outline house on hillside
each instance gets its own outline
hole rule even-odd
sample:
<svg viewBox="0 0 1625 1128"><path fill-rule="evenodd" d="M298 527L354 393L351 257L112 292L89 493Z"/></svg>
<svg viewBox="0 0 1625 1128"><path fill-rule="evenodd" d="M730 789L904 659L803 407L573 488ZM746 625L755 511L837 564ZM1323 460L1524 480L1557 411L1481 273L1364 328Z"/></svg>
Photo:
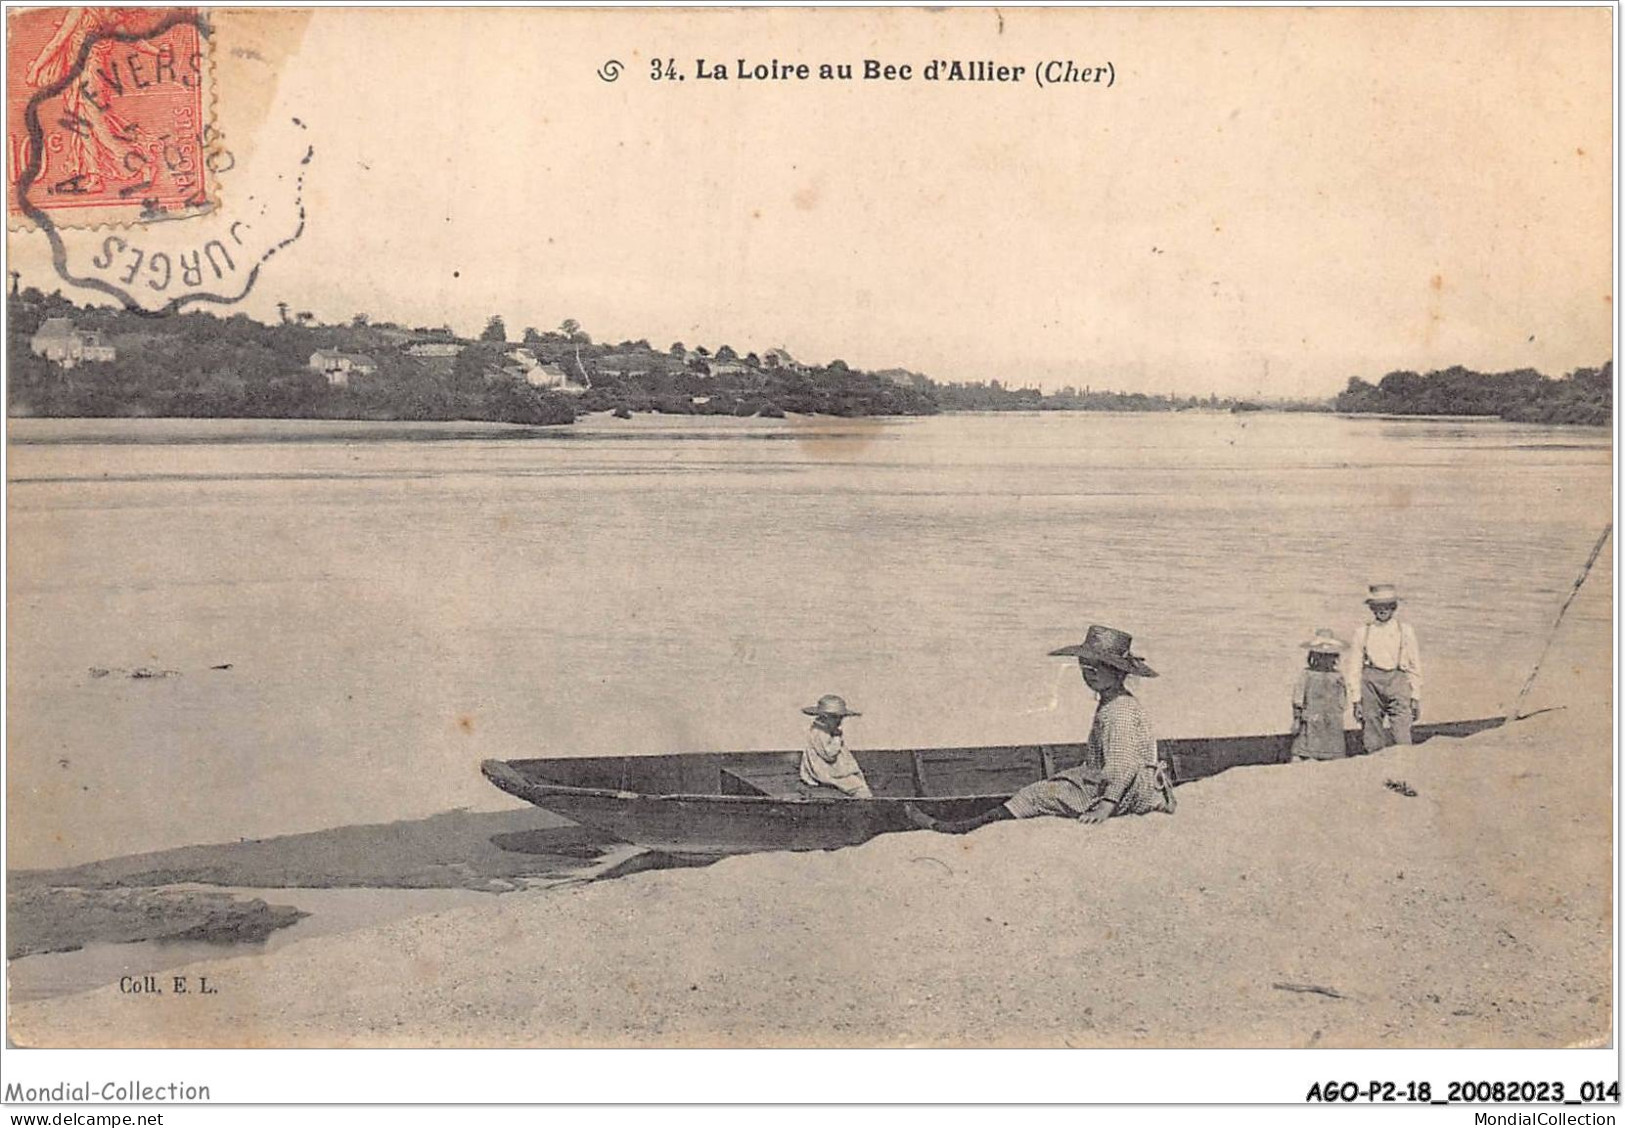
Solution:
<svg viewBox="0 0 1625 1128"><path fill-rule="evenodd" d="M488 381L504 378L527 382L530 373L539 366L539 361L528 348L516 348L506 352L504 356L508 363L486 371L485 376Z"/></svg>
<svg viewBox="0 0 1625 1128"><path fill-rule="evenodd" d="M363 375L377 373L378 365L374 359L363 354L346 353L338 350L318 349L310 357L308 367L325 375L331 386L345 386L351 375Z"/></svg>
<svg viewBox="0 0 1625 1128"><path fill-rule="evenodd" d="M31 339L30 346L32 352L66 369L88 362L109 362L116 359L116 351L113 347L103 344L99 332L76 330L70 318L48 318Z"/></svg>
<svg viewBox="0 0 1625 1128"><path fill-rule="evenodd" d="M588 385L573 380L565 369L556 364L541 362L529 348L518 347L503 354L510 363L502 367L502 374L522 380L533 387L571 394L581 394L588 390Z"/></svg>
<svg viewBox="0 0 1625 1128"><path fill-rule="evenodd" d="M584 394L588 389L588 385L576 381L559 365L548 363L540 363L524 371L523 378L533 387L574 395Z"/></svg>

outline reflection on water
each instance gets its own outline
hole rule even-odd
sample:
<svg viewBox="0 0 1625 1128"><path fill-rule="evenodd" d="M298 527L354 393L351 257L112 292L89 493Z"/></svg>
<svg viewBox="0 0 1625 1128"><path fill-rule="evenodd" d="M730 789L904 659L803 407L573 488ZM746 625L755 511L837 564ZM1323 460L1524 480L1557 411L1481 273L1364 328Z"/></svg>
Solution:
<svg viewBox="0 0 1625 1128"><path fill-rule="evenodd" d="M1073 666L1044 655L1098 621L1128 629L1161 675L1138 690L1165 736L1283 730L1301 641L1318 625L1352 631L1367 582L1397 582L1425 649L1430 720L1495 714L1516 690L1611 507L1611 449L1606 432L1498 424L1292 416L1046 414L867 420L603 419L542 442L495 438L476 429L424 443L403 425L13 420L10 460L10 846L16 867L56 865L191 842L224 841L509 803L478 775L481 758L797 746L804 704L835 691L864 712L848 729L857 747L1079 739L1092 707ZM178 670L163 680L92 676L91 668ZM1605 646L1609 627L1601 613L1588 627Z"/></svg>

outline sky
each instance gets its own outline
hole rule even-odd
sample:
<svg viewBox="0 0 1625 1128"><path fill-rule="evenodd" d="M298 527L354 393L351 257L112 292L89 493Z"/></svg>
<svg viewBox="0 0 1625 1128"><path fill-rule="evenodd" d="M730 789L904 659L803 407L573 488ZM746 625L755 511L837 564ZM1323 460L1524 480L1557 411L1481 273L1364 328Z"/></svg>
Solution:
<svg viewBox="0 0 1625 1128"><path fill-rule="evenodd" d="M266 265L241 311L272 321L279 301L333 322L355 315L476 332L495 313L516 333L576 318L594 337L756 350L782 346L804 361L916 369L936 378L1204 395L1323 396L1394 369L1534 367L1553 375L1609 358L1612 332L1612 13L1607 9L1115 9L1075 10L320 10L308 16L227 13L213 42L219 126L248 155L296 116L315 156L305 172L306 232ZM910 81L706 81L697 76L698 58L736 70L738 61L911 64ZM989 60L1028 68L1020 82L925 82L929 59ZM12 232L8 247L25 283L54 288L40 235ZM1031 72L1044 60L1110 67L1113 84L1036 85ZM250 158L221 177L222 209L242 208L271 175ZM650 78L650 58L670 59L683 81ZM624 65L614 83L598 75L610 58Z"/></svg>

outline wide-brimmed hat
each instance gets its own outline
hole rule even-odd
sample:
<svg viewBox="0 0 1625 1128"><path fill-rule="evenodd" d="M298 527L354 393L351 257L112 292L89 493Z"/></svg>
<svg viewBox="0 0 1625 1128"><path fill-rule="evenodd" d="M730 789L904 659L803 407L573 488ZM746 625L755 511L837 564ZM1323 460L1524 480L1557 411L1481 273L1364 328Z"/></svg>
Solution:
<svg viewBox="0 0 1625 1128"><path fill-rule="evenodd" d="M1336 637L1329 628L1316 628L1313 637L1301 644L1302 648L1318 653L1338 653L1347 648L1347 644Z"/></svg>
<svg viewBox="0 0 1625 1128"><path fill-rule="evenodd" d="M831 694L822 696L816 705L804 707L801 712L814 716L828 716L849 717L862 716L859 712L848 708L844 698Z"/></svg>
<svg viewBox="0 0 1625 1128"><path fill-rule="evenodd" d="M1131 653L1132 637L1127 633L1105 626L1091 624L1082 643L1051 651L1050 656L1071 656L1087 663L1103 665L1127 674L1143 677L1157 677L1157 673L1138 656Z"/></svg>
<svg viewBox="0 0 1625 1128"><path fill-rule="evenodd" d="M1364 601L1369 605L1396 605L1400 602L1397 590L1393 584L1382 583L1369 585L1368 595Z"/></svg>

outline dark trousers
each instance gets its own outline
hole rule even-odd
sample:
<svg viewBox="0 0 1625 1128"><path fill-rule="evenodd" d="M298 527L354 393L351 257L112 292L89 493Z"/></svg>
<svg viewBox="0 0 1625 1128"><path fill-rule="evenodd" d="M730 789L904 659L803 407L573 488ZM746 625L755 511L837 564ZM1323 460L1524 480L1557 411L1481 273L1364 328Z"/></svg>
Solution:
<svg viewBox="0 0 1625 1128"><path fill-rule="evenodd" d="M1361 708L1363 720L1362 744L1365 752L1372 753L1390 745L1407 745L1411 743L1412 708L1411 685L1407 674L1399 670L1384 670L1365 666L1362 678Z"/></svg>

